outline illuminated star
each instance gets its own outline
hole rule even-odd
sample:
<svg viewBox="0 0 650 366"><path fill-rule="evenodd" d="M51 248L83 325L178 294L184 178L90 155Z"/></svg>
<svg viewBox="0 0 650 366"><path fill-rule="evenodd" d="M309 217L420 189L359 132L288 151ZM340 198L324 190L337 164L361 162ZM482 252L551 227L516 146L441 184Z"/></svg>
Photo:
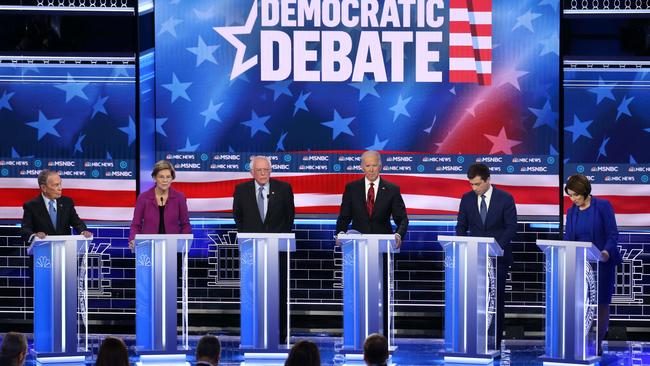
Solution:
<svg viewBox="0 0 650 366"><path fill-rule="evenodd" d="M604 138L600 146L598 151L598 155L596 161L601 156L607 157L606 149L606 145L607 145L610 139L610 137L604 137Z"/></svg>
<svg viewBox="0 0 650 366"><path fill-rule="evenodd" d="M270 115L264 116L258 116L253 110L251 114L251 119L247 121L240 123L251 128L251 138L254 137L257 132L260 131L270 134L270 132L265 124L271 117Z"/></svg>
<svg viewBox="0 0 650 366"><path fill-rule="evenodd" d="M83 153L83 149L81 145L86 136L87 135L80 135L76 142L74 146L74 152L76 153L77 151Z"/></svg>
<svg viewBox="0 0 650 366"><path fill-rule="evenodd" d="M559 5L559 1L557 0L543 0L537 5L541 6L548 5L552 7L554 11L557 11Z"/></svg>
<svg viewBox="0 0 650 366"><path fill-rule="evenodd" d="M129 120L128 125L124 127L120 127L119 130L127 134L128 140L128 145L130 146L135 140L136 135L136 131L135 124L131 116L129 116Z"/></svg>
<svg viewBox="0 0 650 366"><path fill-rule="evenodd" d="M390 110L394 112L393 121L394 123L400 115L406 115L404 116L410 117L410 113L406 110L406 106L412 98L413 97L409 97L403 100L401 95L399 95L397 103L393 106L389 108Z"/></svg>
<svg viewBox="0 0 650 366"><path fill-rule="evenodd" d="M300 95L294 104L294 111L293 115L295 116L298 110L300 110L309 111L309 110L305 103L307 99L311 94L311 92L305 94L301 91Z"/></svg>
<svg viewBox="0 0 650 366"><path fill-rule="evenodd" d="M521 141L513 140L508 139L504 127L502 127L498 135L495 136L484 134L485 137L493 143L493 145L489 154L493 154L497 152L501 152L505 154L512 154L512 147L516 146L522 143Z"/></svg>
<svg viewBox="0 0 650 366"><path fill-rule="evenodd" d="M584 121L584 122L579 119L577 115L574 115L574 120L573 125L564 127L564 129L572 133L572 142L575 143L579 137L584 136L591 139L592 137L588 130L589 125L593 123L593 120Z"/></svg>
<svg viewBox="0 0 650 366"><path fill-rule="evenodd" d="M620 104L617 108L617 115L616 120L618 121L621 115L625 114L629 116L633 116L632 115L629 109L629 106L632 101L636 97L629 97L631 98L624 97Z"/></svg>
<svg viewBox="0 0 650 366"><path fill-rule="evenodd" d="M352 136L355 134L350 130L349 125L356 117L342 118L341 117L336 109L334 111L333 119L329 121L320 123L323 125L332 128L332 140L334 140L342 133Z"/></svg>
<svg viewBox="0 0 650 366"><path fill-rule="evenodd" d="M285 149L284 145L284 141L286 137L288 134L287 132L283 132L280 137L276 145L276 151L284 151Z"/></svg>
<svg viewBox="0 0 650 366"><path fill-rule="evenodd" d="M279 81L272 84L266 85L265 84L265 88L272 90L273 90L274 94L273 97L275 102L282 94L292 97L293 95L290 90L289 87L291 85L292 81L288 79L287 80Z"/></svg>
<svg viewBox="0 0 650 366"><path fill-rule="evenodd" d="M347 84L359 90L359 102L367 95L372 95L377 97L381 97L378 93L375 88L376 82L373 80L369 79L364 76L362 82L352 83Z"/></svg>
<svg viewBox="0 0 650 366"><path fill-rule="evenodd" d="M384 149L389 140L390 139L388 139L381 141L379 139L377 133L375 136L373 145L371 145L365 148L367 150L372 150L379 151Z"/></svg>
<svg viewBox="0 0 650 366"><path fill-rule="evenodd" d="M165 33L171 34L175 39L177 36L175 27L179 24L183 22L184 21L180 19L176 19L173 16L161 24L161 29L158 34L158 36L160 36Z"/></svg>
<svg viewBox="0 0 650 366"><path fill-rule="evenodd" d="M213 104L212 100L210 100L208 108L200 113L201 115L205 117L204 123L204 127L206 127L207 126L209 122L213 120L217 122L221 122L221 119L217 113L221 107L222 107L223 103L220 103L216 105Z"/></svg>
<svg viewBox="0 0 650 366"><path fill-rule="evenodd" d="M200 144L198 144L192 145L190 142L189 137L186 139L186 143L184 147L179 149L178 148L178 152L196 152Z"/></svg>
<svg viewBox="0 0 650 366"><path fill-rule="evenodd" d="M512 67L503 72L498 75L498 80L497 87L507 84L511 85L516 89L520 91L521 90L519 82L519 78L520 78L530 73L526 71L520 71L513 67Z"/></svg>
<svg viewBox="0 0 650 366"><path fill-rule="evenodd" d="M522 26L533 32L534 32L532 21L537 18L541 16L543 14L533 13L529 10L526 13L518 17L515 26L511 29L514 30Z"/></svg>
<svg viewBox="0 0 650 366"><path fill-rule="evenodd" d="M615 101L616 99L611 90L617 85L615 84L611 84L605 83L601 76L599 78L598 86L588 89L589 92L596 94L597 101L596 102L597 106L603 99L609 99Z"/></svg>
<svg viewBox="0 0 650 366"><path fill-rule="evenodd" d="M67 82L63 84L56 85L55 88L65 91L66 95L66 104L75 97L78 97L85 100L89 100L87 96L83 90L89 83L84 83L75 81L72 76L68 72Z"/></svg>
<svg viewBox="0 0 650 366"><path fill-rule="evenodd" d="M13 110L11 104L10 105L10 100L16 92L7 93L7 91L4 91L2 96L0 98L0 112L3 108L11 111Z"/></svg>
<svg viewBox="0 0 650 366"><path fill-rule="evenodd" d="M161 85L166 89L170 90L172 94L171 97L172 104L176 99L180 97L187 100L187 101L191 101L189 96L185 90L193 83L189 82L181 83L176 76L174 72L172 75L172 83L168 84Z"/></svg>
<svg viewBox="0 0 650 366"><path fill-rule="evenodd" d="M553 53L557 55L559 55L559 38L557 33L553 33L551 36L539 42L543 47L541 51L540 52L540 56L547 55L545 54Z"/></svg>
<svg viewBox="0 0 650 366"><path fill-rule="evenodd" d="M537 128L542 126L547 125L553 129L557 129L557 123L558 113L552 111L550 104L550 100L547 100L545 104L542 109L530 108L528 109L537 117L533 128Z"/></svg>
<svg viewBox="0 0 650 366"><path fill-rule="evenodd" d="M235 35L246 34L250 34L257 18L258 10L258 1L254 0L248 17L244 26L238 26L214 27L213 29L219 34L227 40L230 44L236 48L236 52L230 77L231 80L245 72L254 66L258 63L258 56L256 55L251 57L245 61L244 60L246 45L238 39Z"/></svg>
<svg viewBox="0 0 650 366"><path fill-rule="evenodd" d="M156 133L160 134L163 136L167 137L166 133L163 128L164 123L169 119L167 118L156 118L155 123L156 129Z"/></svg>
<svg viewBox="0 0 650 366"><path fill-rule="evenodd" d="M212 64L217 64L217 62L213 55L213 54L221 45L208 46L204 41L200 35L198 37L198 43L196 47L190 47L186 49L195 55L196 55L196 63L195 67L200 66L204 61L208 61L214 63Z"/></svg>
<svg viewBox="0 0 650 366"><path fill-rule="evenodd" d="M40 141L46 134L50 134L57 137L61 137L55 127L62 119L62 118L49 119L45 116L41 110L39 110L39 116L38 121L28 122L26 124L38 130L38 134L37 139Z"/></svg>
<svg viewBox="0 0 650 366"><path fill-rule="evenodd" d="M93 112L91 116L91 120L98 113L102 113L107 115L107 112L104 106L105 103L109 97L107 96L105 97L101 97L97 99L93 106Z"/></svg>

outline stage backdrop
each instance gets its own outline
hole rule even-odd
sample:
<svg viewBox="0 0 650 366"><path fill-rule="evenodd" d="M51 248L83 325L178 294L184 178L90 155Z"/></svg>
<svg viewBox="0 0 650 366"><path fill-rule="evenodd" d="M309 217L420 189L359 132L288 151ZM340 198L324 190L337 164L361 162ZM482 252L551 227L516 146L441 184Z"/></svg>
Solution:
<svg viewBox="0 0 650 366"><path fill-rule="evenodd" d="M190 2L166 1L156 2L156 147L158 157L172 160L179 171L175 185L187 194L192 212L230 211L234 184L250 178L247 164L251 154L266 154L273 160L274 176L293 183L298 213L337 213L345 183L360 176L358 155L367 148L384 151L384 177L400 185L410 213L455 214L460 195L469 189L464 173L469 164L481 160L494 168L493 181L514 194L520 215L558 215L559 198L558 181L559 1L421 0L408 7L393 1L359 1L199 0Z"/></svg>

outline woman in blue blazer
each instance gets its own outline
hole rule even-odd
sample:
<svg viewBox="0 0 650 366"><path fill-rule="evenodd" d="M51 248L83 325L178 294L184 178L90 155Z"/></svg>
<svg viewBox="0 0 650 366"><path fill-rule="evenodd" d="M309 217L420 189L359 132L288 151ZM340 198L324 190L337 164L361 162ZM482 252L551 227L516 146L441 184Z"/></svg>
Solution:
<svg viewBox="0 0 650 366"><path fill-rule="evenodd" d="M614 289L616 276L616 267L621 261L621 256L618 247L618 231L613 209L609 201L591 196L591 185L589 181L584 175L577 174L569 177L564 190L573 202L567 213L564 240L592 242L601 252L598 275L598 353L602 354L602 341L607 331L609 319L609 307Z"/></svg>

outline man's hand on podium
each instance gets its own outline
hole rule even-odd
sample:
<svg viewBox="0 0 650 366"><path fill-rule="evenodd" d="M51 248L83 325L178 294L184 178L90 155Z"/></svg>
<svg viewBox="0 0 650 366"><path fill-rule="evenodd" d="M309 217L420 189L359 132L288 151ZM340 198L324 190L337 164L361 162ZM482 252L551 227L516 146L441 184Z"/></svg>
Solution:
<svg viewBox="0 0 650 366"><path fill-rule="evenodd" d="M610 256L607 250L602 250L601 252L601 256L600 261L603 262L608 262Z"/></svg>
<svg viewBox="0 0 650 366"><path fill-rule="evenodd" d="M134 249L135 243L134 245L134 240L130 240L132 241L129 241L128 245L130 250L133 251Z"/></svg>
<svg viewBox="0 0 650 366"><path fill-rule="evenodd" d="M401 235L399 233L395 233L395 246L398 250L401 246L402 241L401 239Z"/></svg>
<svg viewBox="0 0 650 366"><path fill-rule="evenodd" d="M80 233L80 234L84 236L85 238L89 238L93 236L92 232L88 231L89 230L85 230Z"/></svg>
<svg viewBox="0 0 650 366"><path fill-rule="evenodd" d="M47 236L47 234L43 232L38 232L34 234L37 238L42 239L46 238Z"/></svg>
<svg viewBox="0 0 650 366"><path fill-rule="evenodd" d="M341 232L335 235L334 236L335 242L335 246L339 246L341 245L340 241L338 237L338 235L343 234L345 233L343 232Z"/></svg>

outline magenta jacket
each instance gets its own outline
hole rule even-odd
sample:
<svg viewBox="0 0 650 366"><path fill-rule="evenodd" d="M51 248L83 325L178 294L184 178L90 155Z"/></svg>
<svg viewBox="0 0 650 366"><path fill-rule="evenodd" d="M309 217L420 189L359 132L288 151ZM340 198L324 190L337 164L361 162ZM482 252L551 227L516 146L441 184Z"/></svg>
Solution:
<svg viewBox="0 0 650 366"><path fill-rule="evenodd" d="M139 195L137 199L132 222L130 228L129 241L133 240L136 234L157 234L159 226L159 209L155 194L155 186ZM167 234L187 234L191 233L191 229L186 199L183 193L177 191L170 187L169 194L164 213L165 213L165 229Z"/></svg>

